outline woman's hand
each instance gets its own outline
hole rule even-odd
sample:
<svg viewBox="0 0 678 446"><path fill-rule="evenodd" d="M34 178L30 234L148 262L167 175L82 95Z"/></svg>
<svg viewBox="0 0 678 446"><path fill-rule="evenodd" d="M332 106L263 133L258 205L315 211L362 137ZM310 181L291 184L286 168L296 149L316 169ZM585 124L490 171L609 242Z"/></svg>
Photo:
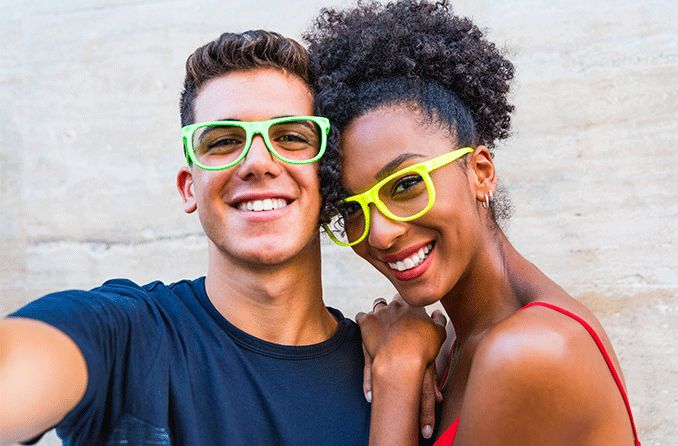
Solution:
<svg viewBox="0 0 678 446"><path fill-rule="evenodd" d="M408 389L408 393L419 397L416 406L419 410L421 434L426 438L431 438L435 421L435 403L443 399L437 387L436 371L434 362L446 337L446 319L440 311L435 310L430 317L423 308L411 307L397 293L390 305L382 298L375 300L373 311L367 314L363 313L356 314L356 320L360 326L363 339L363 347L365 355L364 391L368 402L372 400L373 379L382 379L382 392L398 397L397 393L404 387ZM416 418L416 414L409 415L404 410L397 418ZM373 420L379 417L373 410ZM408 423L398 423L402 426Z"/></svg>

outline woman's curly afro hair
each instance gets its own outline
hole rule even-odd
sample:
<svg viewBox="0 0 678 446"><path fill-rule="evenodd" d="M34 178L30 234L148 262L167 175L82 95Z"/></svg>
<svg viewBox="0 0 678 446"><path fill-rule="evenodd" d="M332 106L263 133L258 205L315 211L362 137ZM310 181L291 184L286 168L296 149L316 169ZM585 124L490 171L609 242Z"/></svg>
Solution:
<svg viewBox="0 0 678 446"><path fill-rule="evenodd" d="M447 1L430 2L426 1L402 0L384 4L359 1L357 6L348 10L322 9L311 30L304 35L311 54L311 83L316 92L316 112L330 118L333 128L326 155L321 161L321 187L325 203L322 219L326 222L331 212L331 205L346 195L340 181L341 153L338 141L339 133L354 120L369 111L387 105L414 105L425 114L426 118L446 125L459 144L485 145L493 149L496 142L509 136L510 118L513 107L507 100L510 82L515 74L513 66L493 43L486 40L481 30L469 19L453 15ZM493 211L496 218L508 217L510 204L500 205L494 200Z"/></svg>

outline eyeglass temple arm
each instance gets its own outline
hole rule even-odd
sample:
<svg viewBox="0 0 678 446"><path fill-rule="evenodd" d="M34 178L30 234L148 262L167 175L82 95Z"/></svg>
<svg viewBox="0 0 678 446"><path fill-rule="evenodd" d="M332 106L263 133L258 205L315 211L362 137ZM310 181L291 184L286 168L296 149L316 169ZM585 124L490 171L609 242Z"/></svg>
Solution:
<svg viewBox="0 0 678 446"><path fill-rule="evenodd" d="M465 147L453 151L443 156L436 158L424 163L426 167L429 171L439 168L454 161L463 156L474 151L474 149L470 147Z"/></svg>

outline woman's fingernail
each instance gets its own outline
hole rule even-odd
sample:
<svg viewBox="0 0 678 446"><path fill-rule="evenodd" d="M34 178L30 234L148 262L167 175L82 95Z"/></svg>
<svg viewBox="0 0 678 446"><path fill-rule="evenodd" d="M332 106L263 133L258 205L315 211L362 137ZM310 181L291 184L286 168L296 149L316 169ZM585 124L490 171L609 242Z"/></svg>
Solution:
<svg viewBox="0 0 678 446"><path fill-rule="evenodd" d="M365 394L365 397L368 403L371 403L372 401L372 393L373 392L369 391Z"/></svg>
<svg viewBox="0 0 678 446"><path fill-rule="evenodd" d="M433 427L429 425L425 425L422 429L422 436L426 439L430 439L433 433Z"/></svg>

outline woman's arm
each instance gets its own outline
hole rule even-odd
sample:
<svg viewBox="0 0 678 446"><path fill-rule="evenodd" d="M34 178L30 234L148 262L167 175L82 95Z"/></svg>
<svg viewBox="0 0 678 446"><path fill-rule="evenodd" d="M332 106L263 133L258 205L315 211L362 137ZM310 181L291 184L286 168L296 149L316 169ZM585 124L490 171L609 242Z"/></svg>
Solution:
<svg viewBox="0 0 678 446"><path fill-rule="evenodd" d="M419 418L422 387L434 392L435 359L445 338L445 319L441 312L436 312L429 318L424 309L410 307L398 297L387 306L383 304L368 314L359 313L355 319L360 325L366 354L373 358L371 374L372 384L372 412L370 438L370 445L406 445L417 444L419 432ZM422 426L422 430L430 436L433 429L432 411L427 427ZM428 400L435 401L434 393Z"/></svg>

